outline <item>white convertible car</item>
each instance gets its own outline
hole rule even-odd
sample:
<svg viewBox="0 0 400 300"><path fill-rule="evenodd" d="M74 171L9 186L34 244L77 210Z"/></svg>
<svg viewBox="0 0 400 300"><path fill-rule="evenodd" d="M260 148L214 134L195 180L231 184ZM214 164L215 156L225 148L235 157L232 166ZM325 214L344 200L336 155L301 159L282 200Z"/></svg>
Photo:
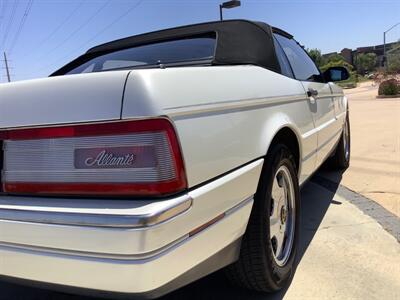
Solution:
<svg viewBox="0 0 400 300"><path fill-rule="evenodd" d="M223 267L232 281L250 289L267 292L284 288L293 272L299 239L300 187L328 157L335 168L347 168L350 155L350 138L347 100L340 88L332 82L346 79L349 75L345 68L336 67L321 73L301 46L287 33L264 23L241 20L232 20L179 27L126 38L94 47L47 78L0 85L0 158L1 178L0 201L0 278L73 291L150 298L158 297Z"/></svg>

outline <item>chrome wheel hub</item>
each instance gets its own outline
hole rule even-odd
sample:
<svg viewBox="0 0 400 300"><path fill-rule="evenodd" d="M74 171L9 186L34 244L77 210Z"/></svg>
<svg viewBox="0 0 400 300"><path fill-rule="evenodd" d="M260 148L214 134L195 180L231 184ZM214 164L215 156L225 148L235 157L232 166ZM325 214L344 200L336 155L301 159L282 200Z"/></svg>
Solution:
<svg viewBox="0 0 400 300"><path fill-rule="evenodd" d="M295 199L293 181L290 172L286 166L281 166L275 174L272 189L270 217L269 215L270 223L270 242L274 259L279 266L284 266L287 262L290 256L293 244L295 227Z"/></svg>

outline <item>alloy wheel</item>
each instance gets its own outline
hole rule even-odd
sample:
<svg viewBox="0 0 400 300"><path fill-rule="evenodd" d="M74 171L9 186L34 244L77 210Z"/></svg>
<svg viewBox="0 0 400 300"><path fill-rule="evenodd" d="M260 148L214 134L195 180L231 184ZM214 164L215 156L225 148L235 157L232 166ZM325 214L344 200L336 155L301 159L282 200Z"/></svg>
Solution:
<svg viewBox="0 0 400 300"><path fill-rule="evenodd" d="M286 264L290 256L293 244L295 228L295 197L292 178L288 168L285 166L281 166L275 173L272 189L270 215L269 217L270 221L270 242L274 259L277 265L282 267Z"/></svg>

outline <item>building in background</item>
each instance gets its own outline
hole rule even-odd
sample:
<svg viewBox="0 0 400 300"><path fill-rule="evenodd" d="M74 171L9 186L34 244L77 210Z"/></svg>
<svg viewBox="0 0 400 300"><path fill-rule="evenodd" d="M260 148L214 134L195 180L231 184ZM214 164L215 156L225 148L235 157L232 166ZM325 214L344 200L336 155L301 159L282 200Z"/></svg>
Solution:
<svg viewBox="0 0 400 300"><path fill-rule="evenodd" d="M355 66L357 59L357 55L361 54L372 53L376 54L377 58L376 65L376 67L380 67L383 66L384 44L379 45L363 47L360 47L354 50L347 48L342 49L339 53L333 52L321 55L325 58L329 58L327 57L334 55L339 54L343 57L346 62L354 66ZM393 42L391 43L387 43L386 46L386 51L388 52L400 43Z"/></svg>

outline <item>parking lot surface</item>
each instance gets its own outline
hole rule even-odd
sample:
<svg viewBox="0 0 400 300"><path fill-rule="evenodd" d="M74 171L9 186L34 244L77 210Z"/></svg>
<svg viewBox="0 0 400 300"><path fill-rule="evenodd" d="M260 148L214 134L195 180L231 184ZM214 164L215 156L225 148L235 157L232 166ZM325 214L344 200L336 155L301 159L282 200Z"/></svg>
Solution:
<svg viewBox="0 0 400 300"><path fill-rule="evenodd" d="M353 197L359 200L357 194L351 192L346 194L335 192L340 187L330 180L330 188L325 188L314 179L305 185L302 191L302 202L301 245L298 259L299 263L291 283L288 289L279 293L271 295L260 294L230 286L226 281L221 271L206 277L167 296L162 300L177 299L251 299L255 300L268 299L376 299L394 300L400 299L400 245L395 237L399 238L400 223L398 218L378 205L379 214L384 218L393 218L394 227L390 233L384 229L377 220L369 216L369 211L364 211L355 205ZM53 299L74 300L89 300L93 298L71 295L0 282L0 299L49 300ZM320 177L321 172L315 178Z"/></svg>
<svg viewBox="0 0 400 300"><path fill-rule="evenodd" d="M372 82L365 82L360 87L344 91L349 100L350 111L351 141L351 157L350 168L340 177L331 176L331 179L335 180L348 188L369 198L375 201L393 213L400 217L400 98L396 98L376 99L378 86L372 86Z"/></svg>

